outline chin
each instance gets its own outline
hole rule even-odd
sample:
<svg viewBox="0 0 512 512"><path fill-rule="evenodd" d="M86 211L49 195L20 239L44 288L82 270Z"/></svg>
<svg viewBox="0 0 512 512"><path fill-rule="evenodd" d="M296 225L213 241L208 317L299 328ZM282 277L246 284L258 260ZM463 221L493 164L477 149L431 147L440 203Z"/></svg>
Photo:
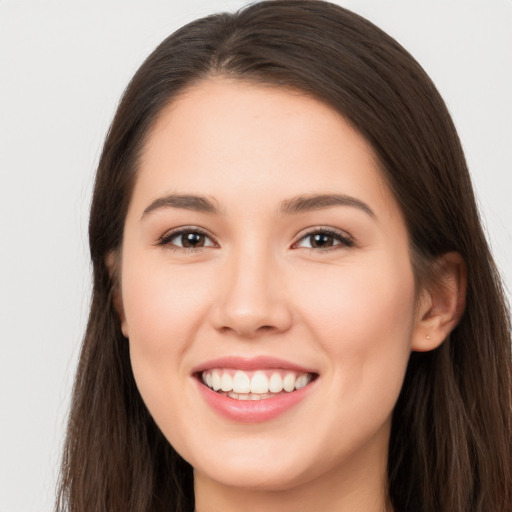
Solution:
<svg viewBox="0 0 512 512"><path fill-rule="evenodd" d="M312 472L295 464L292 465L280 463L280 461L266 461L262 464L260 459L256 462L245 459L241 459L237 461L229 461L229 465L221 463L216 466L214 472L209 464L205 469L201 465L194 470L197 477L198 472L205 477L222 485L227 487L236 488L253 491L285 491L301 485L314 478Z"/></svg>
<svg viewBox="0 0 512 512"><path fill-rule="evenodd" d="M227 487L255 491L286 491L306 484L333 470L334 462L341 454L333 458L326 456L326 442L313 442L314 436L298 436L292 431L281 428L276 431L249 435L242 435L237 439L233 433L222 438L201 436L202 443L176 447L181 454L194 467L195 475Z"/></svg>

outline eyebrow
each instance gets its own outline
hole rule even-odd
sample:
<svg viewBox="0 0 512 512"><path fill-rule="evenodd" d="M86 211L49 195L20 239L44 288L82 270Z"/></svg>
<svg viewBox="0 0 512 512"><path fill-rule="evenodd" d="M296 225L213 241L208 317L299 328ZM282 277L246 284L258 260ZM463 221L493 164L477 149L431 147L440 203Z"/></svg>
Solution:
<svg viewBox="0 0 512 512"><path fill-rule="evenodd" d="M323 209L338 206L346 206L356 208L364 212L374 219L376 216L372 209L364 202L354 197L343 194L319 194L321 195L300 196L283 202L281 209L282 212L286 214L294 214Z"/></svg>
<svg viewBox="0 0 512 512"><path fill-rule="evenodd" d="M376 216L372 209L364 202L354 197L343 194L317 194L319 195L299 196L282 202L280 210L283 214L296 214L338 206L346 206L356 208L364 212L374 219ZM219 208L215 205L214 201L203 196L191 195L170 194L156 199L144 210L142 217L143 217L156 210L166 208L176 208L211 214L219 214Z"/></svg>
<svg viewBox="0 0 512 512"><path fill-rule="evenodd" d="M212 214L218 213L218 209L215 205L214 202L207 198L202 196L190 195L171 194L166 196L155 199L144 211L142 217L156 210L164 208L177 208Z"/></svg>

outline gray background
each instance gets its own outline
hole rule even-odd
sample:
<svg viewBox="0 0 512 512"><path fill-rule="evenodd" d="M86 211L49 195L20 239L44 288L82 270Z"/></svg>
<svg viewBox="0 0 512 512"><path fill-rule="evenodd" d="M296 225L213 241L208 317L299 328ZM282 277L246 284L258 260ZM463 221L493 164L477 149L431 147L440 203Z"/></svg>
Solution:
<svg viewBox="0 0 512 512"><path fill-rule="evenodd" d="M165 36L188 21L217 10L234 10L246 2L233 0L139 1L0 0L0 512L51 511L58 461L78 351L87 316L90 287L90 268L87 255L87 223L93 174L107 128L123 88L144 58ZM465 148L489 238L509 291L512 287L512 204L511 197L512 129L512 2L508 0L356 0L339 2L372 20L402 43L418 59L436 83L451 110Z"/></svg>

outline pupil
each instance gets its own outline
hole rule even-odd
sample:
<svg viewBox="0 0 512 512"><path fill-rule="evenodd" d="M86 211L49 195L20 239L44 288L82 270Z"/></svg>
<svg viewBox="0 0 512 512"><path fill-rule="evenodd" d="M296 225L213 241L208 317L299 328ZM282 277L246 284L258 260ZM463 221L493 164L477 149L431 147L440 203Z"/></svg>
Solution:
<svg viewBox="0 0 512 512"><path fill-rule="evenodd" d="M312 246L315 247L323 247L332 246L332 238L330 235L322 234L317 234L313 235L313 241Z"/></svg>
<svg viewBox="0 0 512 512"><path fill-rule="evenodd" d="M204 235L197 233L188 233L184 235L183 234L182 243L183 247L197 247L203 245L204 241Z"/></svg>

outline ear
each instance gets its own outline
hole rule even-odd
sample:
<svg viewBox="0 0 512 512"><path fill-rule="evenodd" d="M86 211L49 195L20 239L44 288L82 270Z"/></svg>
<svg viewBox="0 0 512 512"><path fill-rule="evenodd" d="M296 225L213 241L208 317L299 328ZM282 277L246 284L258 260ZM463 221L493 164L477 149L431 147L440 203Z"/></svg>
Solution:
<svg viewBox="0 0 512 512"><path fill-rule="evenodd" d="M436 261L433 282L428 284L421 292L417 312L411 348L414 351L430 351L441 345L458 323L465 309L467 276L465 263L459 253L451 252L443 255Z"/></svg>
<svg viewBox="0 0 512 512"><path fill-rule="evenodd" d="M128 331L120 287L120 275L119 277L120 265L118 256L115 251L110 251L105 258L105 263L107 267L111 281L113 284L112 290L113 296L113 302L114 308L119 318L123 335L128 339Z"/></svg>

